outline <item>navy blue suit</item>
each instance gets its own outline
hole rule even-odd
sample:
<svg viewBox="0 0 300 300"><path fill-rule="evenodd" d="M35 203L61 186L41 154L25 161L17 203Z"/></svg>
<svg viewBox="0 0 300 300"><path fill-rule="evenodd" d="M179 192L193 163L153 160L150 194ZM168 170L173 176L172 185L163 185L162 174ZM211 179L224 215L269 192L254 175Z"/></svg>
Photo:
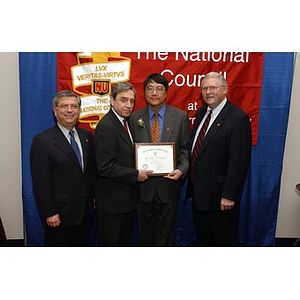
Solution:
<svg viewBox="0 0 300 300"><path fill-rule="evenodd" d="M96 180L96 171L94 153L93 137L91 132L83 128L76 127L79 136L83 151L84 171L82 171L75 153L72 147L62 132L56 124L55 126L35 136L32 142L30 153L30 157L33 185L36 199L39 205L41 213L45 219L52 216L59 214L61 223L59 227L73 227L78 226L83 222L87 212L92 220L93 210L94 187ZM87 231L86 235L90 234Z"/></svg>
<svg viewBox="0 0 300 300"><path fill-rule="evenodd" d="M250 160L252 143L251 127L249 117L240 109L228 101L227 102L209 129L202 143L199 154L195 163L195 180L193 185L189 179L188 186L188 195L193 195L193 200L194 208L199 212L217 212L216 214L221 212L220 208L221 198L225 198L236 202L231 212L222 212L222 218L226 214L236 213L237 217L239 213L239 202L242 192ZM194 140L196 131L204 116L207 110L206 105L197 110L195 124L192 133L192 141ZM189 153L191 155L191 147Z"/></svg>
<svg viewBox="0 0 300 300"><path fill-rule="evenodd" d="M120 121L111 109L100 121L95 130L95 148L96 162L98 174L96 196L96 205L98 221L99 244L102 246L128 246L130 242L131 238L134 214L138 197L138 183L137 185L138 172L135 168L134 151L134 146Z"/></svg>

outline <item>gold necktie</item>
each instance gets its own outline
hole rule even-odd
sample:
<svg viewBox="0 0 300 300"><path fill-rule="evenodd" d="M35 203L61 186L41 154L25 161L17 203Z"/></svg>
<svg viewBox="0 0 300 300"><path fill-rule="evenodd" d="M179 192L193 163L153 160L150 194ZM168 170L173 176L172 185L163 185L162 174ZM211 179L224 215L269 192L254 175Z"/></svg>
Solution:
<svg viewBox="0 0 300 300"><path fill-rule="evenodd" d="M156 142L155 143L159 142L159 132L160 130L158 118L158 114L156 111L155 116L155 118L153 122L151 132L152 138L152 142Z"/></svg>

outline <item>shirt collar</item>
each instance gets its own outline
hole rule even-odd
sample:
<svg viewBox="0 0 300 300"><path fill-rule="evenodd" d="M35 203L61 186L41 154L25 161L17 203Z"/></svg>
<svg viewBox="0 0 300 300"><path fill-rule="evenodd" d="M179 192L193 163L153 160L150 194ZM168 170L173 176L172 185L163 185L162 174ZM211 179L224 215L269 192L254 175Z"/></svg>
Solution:
<svg viewBox="0 0 300 300"><path fill-rule="evenodd" d="M112 108L112 110L121 123L123 124L123 122L125 118L120 116L121 115L117 115L119 114Z"/></svg>
<svg viewBox="0 0 300 300"><path fill-rule="evenodd" d="M166 109L166 105L164 104L162 108L158 111L158 113L161 118L164 118L164 116ZM154 118L155 111L149 106L148 109L149 107L149 115L150 119L153 118Z"/></svg>
<svg viewBox="0 0 300 300"><path fill-rule="evenodd" d="M212 110L212 112L214 115L218 115L225 105L227 101L227 100L226 96L223 101L215 108L213 110L208 107L207 109L207 113L209 110Z"/></svg>
<svg viewBox="0 0 300 300"><path fill-rule="evenodd" d="M57 124L60 129L66 137L67 137L70 131L69 129L66 128L58 122L57 123ZM76 135L77 133L76 127L73 127L73 129L70 129L73 130Z"/></svg>

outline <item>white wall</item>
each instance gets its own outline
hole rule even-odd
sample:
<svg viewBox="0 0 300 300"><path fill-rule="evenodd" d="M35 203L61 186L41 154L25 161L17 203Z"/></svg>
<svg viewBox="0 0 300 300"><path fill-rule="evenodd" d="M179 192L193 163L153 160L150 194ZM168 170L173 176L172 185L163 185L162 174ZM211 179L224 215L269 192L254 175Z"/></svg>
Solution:
<svg viewBox="0 0 300 300"><path fill-rule="evenodd" d="M5 229L6 235L8 239L23 239L23 216L21 190L21 149L20 126L19 82L18 53L0 53L0 129L1 127L0 136L1 143L0 152L0 215Z"/></svg>
<svg viewBox="0 0 300 300"><path fill-rule="evenodd" d="M0 170L0 215L5 228L6 234L8 239L23 239L24 235L23 230L23 218L21 188L21 153L20 130L19 78L18 63L18 53L0 53L0 64L1 68L0 77L0 122L1 134L0 161L1 165ZM279 208L276 237L300 237L300 198L295 192L295 185L300 182L300 120L300 55L295 63L295 70L290 112L285 152L284 157Z"/></svg>
<svg viewBox="0 0 300 300"><path fill-rule="evenodd" d="M279 209L276 234L276 237L300 237L300 198L295 191L295 185L300 183L300 53L297 53L296 57L293 84L292 95L290 109L288 129L287 133L285 150L283 164L283 169L281 183L281 188L279 204Z"/></svg>

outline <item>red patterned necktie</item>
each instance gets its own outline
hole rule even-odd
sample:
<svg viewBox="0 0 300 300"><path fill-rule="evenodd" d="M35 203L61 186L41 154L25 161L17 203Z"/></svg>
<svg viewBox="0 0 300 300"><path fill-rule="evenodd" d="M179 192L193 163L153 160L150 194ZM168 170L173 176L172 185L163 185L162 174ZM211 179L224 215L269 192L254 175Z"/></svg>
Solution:
<svg viewBox="0 0 300 300"><path fill-rule="evenodd" d="M197 158L199 154L200 148L209 124L211 117L212 110L210 110L201 128L194 146L194 148L192 153L190 170L191 172L191 178L192 182L194 182L195 164Z"/></svg>
<svg viewBox="0 0 300 300"><path fill-rule="evenodd" d="M124 128L127 134L129 135L127 124L126 118L124 118L123 121Z"/></svg>
<svg viewBox="0 0 300 300"><path fill-rule="evenodd" d="M152 142L156 143L159 142L159 132L160 130L158 118L158 114L156 111L155 116L155 118L153 122L151 130Z"/></svg>
<svg viewBox="0 0 300 300"><path fill-rule="evenodd" d="M124 129L128 135L132 143L133 143L133 141L128 129L127 122L126 118L125 117L123 121Z"/></svg>

